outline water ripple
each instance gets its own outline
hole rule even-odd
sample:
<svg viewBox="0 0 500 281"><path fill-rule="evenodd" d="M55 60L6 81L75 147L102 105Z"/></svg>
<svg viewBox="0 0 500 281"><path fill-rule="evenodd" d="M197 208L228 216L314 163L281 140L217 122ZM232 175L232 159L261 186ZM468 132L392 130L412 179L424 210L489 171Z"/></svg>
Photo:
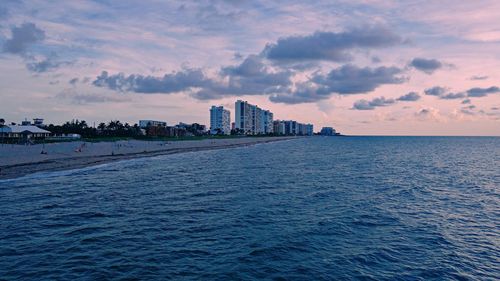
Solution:
<svg viewBox="0 0 500 281"><path fill-rule="evenodd" d="M130 160L70 171L43 173L0 182L0 280L6 280L244 280L498 280L500 270L500 138L451 138L371 137L321 138L317 137L250 147L162 156Z"/></svg>

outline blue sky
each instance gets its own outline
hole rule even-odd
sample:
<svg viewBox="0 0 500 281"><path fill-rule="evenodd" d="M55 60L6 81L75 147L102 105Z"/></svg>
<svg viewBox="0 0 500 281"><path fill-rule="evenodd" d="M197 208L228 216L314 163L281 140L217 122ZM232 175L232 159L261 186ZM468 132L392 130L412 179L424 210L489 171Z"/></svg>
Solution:
<svg viewBox="0 0 500 281"><path fill-rule="evenodd" d="M212 105L223 105L232 110L235 99L243 99L275 112L275 118L296 120L322 126L333 126L348 134L447 135L500 135L500 5L499 1L316 1L312 3L297 1L4 1L0 2L1 88L0 117L16 122L25 118L42 117L53 124L73 119L84 119L90 122L108 121L114 118L133 123L141 119L160 119L172 124L180 121L208 123L208 108Z"/></svg>

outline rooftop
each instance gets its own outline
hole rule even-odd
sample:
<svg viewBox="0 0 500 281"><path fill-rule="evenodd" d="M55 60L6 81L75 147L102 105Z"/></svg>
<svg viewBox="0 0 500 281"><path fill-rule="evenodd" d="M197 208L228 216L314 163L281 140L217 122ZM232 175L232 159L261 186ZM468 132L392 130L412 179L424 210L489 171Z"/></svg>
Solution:
<svg viewBox="0 0 500 281"><path fill-rule="evenodd" d="M51 133L51 132L32 125L5 125L2 127L0 127L0 132L3 133L20 133L28 131L28 132L35 133Z"/></svg>

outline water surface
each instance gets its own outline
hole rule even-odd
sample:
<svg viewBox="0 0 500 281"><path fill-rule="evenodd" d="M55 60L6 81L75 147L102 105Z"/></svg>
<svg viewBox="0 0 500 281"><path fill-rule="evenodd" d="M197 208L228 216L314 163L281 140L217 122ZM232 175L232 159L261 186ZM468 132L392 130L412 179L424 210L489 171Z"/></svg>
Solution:
<svg viewBox="0 0 500 281"><path fill-rule="evenodd" d="M315 137L238 148L171 155L123 161L79 170L39 174L14 180L0 181L0 280L94 280L98 279L189 280L329 280L334 279L469 280L495 280L500 273L500 138L394 137Z"/></svg>

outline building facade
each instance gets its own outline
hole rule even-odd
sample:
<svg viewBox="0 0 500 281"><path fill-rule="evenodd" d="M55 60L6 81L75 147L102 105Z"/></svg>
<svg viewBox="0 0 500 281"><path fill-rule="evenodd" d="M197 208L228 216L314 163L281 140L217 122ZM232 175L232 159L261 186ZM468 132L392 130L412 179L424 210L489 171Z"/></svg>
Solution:
<svg viewBox="0 0 500 281"><path fill-rule="evenodd" d="M167 125L167 123L163 121L147 120L139 120L139 127L144 129L148 127L158 127L158 126L162 127L166 127Z"/></svg>
<svg viewBox="0 0 500 281"><path fill-rule="evenodd" d="M21 143L25 143L31 140L39 140L44 139L50 136L51 132L40 128L36 126L32 125L0 125L0 136L2 144L4 141Z"/></svg>
<svg viewBox="0 0 500 281"><path fill-rule="evenodd" d="M201 124L195 123L190 124L181 122L179 122L179 124L175 126L177 128L186 130L186 136L201 136L206 134L206 126Z"/></svg>
<svg viewBox="0 0 500 281"><path fill-rule="evenodd" d="M279 135L285 135L285 126L284 122L283 122L279 120L275 120L277 121L273 121L273 130L274 134Z"/></svg>
<svg viewBox="0 0 500 281"><path fill-rule="evenodd" d="M268 110L263 110L262 113L263 114L262 119L262 127L265 135L266 134L271 134L274 132L273 119L273 113Z"/></svg>
<svg viewBox="0 0 500 281"><path fill-rule="evenodd" d="M239 100L235 102L235 129L244 134L252 134L252 105L248 104L248 102Z"/></svg>
<svg viewBox="0 0 500 281"><path fill-rule="evenodd" d="M312 124L308 124L304 125L306 126L306 135L308 136L312 136L314 133L314 128Z"/></svg>
<svg viewBox="0 0 500 281"><path fill-rule="evenodd" d="M245 101L238 100L235 104L235 129L244 134L254 135L261 134L268 134L273 133L274 129L273 122L273 113L268 110L261 109L261 108L255 105L250 104Z"/></svg>
<svg viewBox="0 0 500 281"><path fill-rule="evenodd" d="M213 134L222 134L229 135L231 131L230 111L223 108L225 107L222 106L212 106L210 110L210 133Z"/></svg>
<svg viewBox="0 0 500 281"><path fill-rule="evenodd" d="M320 132L321 135L328 136L332 136L336 135L336 130L331 127L323 127Z"/></svg>
<svg viewBox="0 0 500 281"><path fill-rule="evenodd" d="M305 124L292 120L277 120L273 122L273 130L274 134L279 135L293 135L308 136L312 136L313 134L313 129L314 129L312 124Z"/></svg>

